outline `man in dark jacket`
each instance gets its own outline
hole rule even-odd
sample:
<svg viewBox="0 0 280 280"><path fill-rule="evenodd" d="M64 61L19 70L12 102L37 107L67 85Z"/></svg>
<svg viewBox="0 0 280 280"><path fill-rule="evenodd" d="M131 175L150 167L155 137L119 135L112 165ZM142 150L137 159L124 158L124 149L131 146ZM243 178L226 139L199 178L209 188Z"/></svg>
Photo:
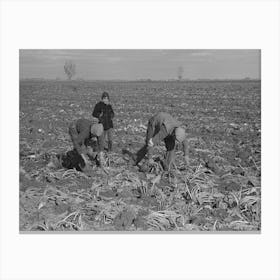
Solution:
<svg viewBox="0 0 280 280"><path fill-rule="evenodd" d="M80 155L84 162L85 163L85 167L89 168L90 164L87 156L91 157L98 160L99 164L103 164L102 163L103 154L102 156L103 148L100 144L101 139L103 132L103 125L98 123L97 118L92 121L85 119L78 119L78 120L70 124L69 128L69 132L74 148L74 152L79 155Z"/></svg>
<svg viewBox="0 0 280 280"><path fill-rule="evenodd" d="M112 151L113 146L112 143L113 124L114 112L110 102L109 94L107 92L103 92L101 99L101 101L96 104L93 111L92 116L99 119L100 123L103 125L104 129L104 133L103 133L101 141L103 146L105 145L105 139L107 136L108 142L108 151Z"/></svg>
<svg viewBox="0 0 280 280"><path fill-rule="evenodd" d="M165 156L165 160L163 166L165 170L169 170L174 162L175 158L175 149L177 144L182 143L183 147L184 155L186 164L189 165L189 158L188 143L187 136L185 130L180 122L175 119L168 113L160 112L155 115L149 120L148 125L145 144L133 157L135 166L148 154L148 158L151 158L152 146L159 145L161 141L164 141L167 151Z"/></svg>

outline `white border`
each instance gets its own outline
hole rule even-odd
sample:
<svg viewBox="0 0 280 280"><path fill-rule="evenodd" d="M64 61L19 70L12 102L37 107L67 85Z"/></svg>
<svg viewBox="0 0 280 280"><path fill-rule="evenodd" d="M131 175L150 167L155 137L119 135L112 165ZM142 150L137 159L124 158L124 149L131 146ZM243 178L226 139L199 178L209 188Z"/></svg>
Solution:
<svg viewBox="0 0 280 280"><path fill-rule="evenodd" d="M1 191L0 196L1 202L0 279L180 279L279 279L279 158L279 29L279 1L264 1L197 1L109 2L77 2L56 1L45 2L9 1L1 2L1 133ZM20 235L18 231L18 110L18 52L20 48L173 48L185 48L189 49L204 48L239 48L262 49L262 234L256 235L96 235Z"/></svg>

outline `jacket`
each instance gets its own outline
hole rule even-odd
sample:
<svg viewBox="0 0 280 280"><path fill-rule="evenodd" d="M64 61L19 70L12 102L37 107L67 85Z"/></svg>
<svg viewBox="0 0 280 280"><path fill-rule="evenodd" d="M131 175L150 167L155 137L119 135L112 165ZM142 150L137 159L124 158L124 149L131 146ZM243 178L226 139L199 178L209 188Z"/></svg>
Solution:
<svg viewBox="0 0 280 280"><path fill-rule="evenodd" d="M169 114L164 112L160 112L155 115L149 120L147 138L146 142L147 141L152 138L154 143L157 143L159 139L157 138L165 138L169 136L173 138L174 140L172 141L175 141L174 129L182 126L182 123L174 118ZM183 151L185 156L189 154L188 147L188 141L186 137L182 142ZM164 125L164 128L162 128L162 125Z"/></svg>
<svg viewBox="0 0 280 280"><path fill-rule="evenodd" d="M111 105L109 103L108 105L101 101L95 105L92 115L92 116L98 118L101 124L102 122L104 129L105 130L109 130L107 129L113 128L113 123L112 119L114 118L114 112Z"/></svg>
<svg viewBox="0 0 280 280"><path fill-rule="evenodd" d="M84 119L78 119L77 121L70 124L69 129L69 133L71 137L74 147L77 151L80 154L84 152L83 148L84 149L91 137L91 127L92 123L90 120Z"/></svg>
<svg viewBox="0 0 280 280"><path fill-rule="evenodd" d="M169 135L171 135L174 129L175 128L179 127L183 124L182 123L178 121L169 114L164 112L160 112L152 117L149 122L149 123L155 131L157 127L159 127L163 124L165 127L168 134Z"/></svg>

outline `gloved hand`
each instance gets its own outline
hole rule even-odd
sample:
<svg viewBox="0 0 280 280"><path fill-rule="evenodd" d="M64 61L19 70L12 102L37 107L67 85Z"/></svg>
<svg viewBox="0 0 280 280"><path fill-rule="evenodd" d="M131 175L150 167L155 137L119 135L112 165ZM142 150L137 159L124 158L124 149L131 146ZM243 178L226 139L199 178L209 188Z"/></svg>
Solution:
<svg viewBox="0 0 280 280"><path fill-rule="evenodd" d="M143 164L143 165L139 167L139 171L142 172L144 172L145 173L150 171L150 166L149 168L148 164Z"/></svg>
<svg viewBox="0 0 280 280"><path fill-rule="evenodd" d="M87 155L92 156L93 152L93 151L92 147L87 147Z"/></svg>
<svg viewBox="0 0 280 280"><path fill-rule="evenodd" d="M86 146L84 145L82 145L81 148L81 150L79 151L81 155L86 155L87 154L87 150L88 150Z"/></svg>
<svg viewBox="0 0 280 280"><path fill-rule="evenodd" d="M93 170L90 166L86 165L83 169L82 167L82 171L86 174L90 174Z"/></svg>
<svg viewBox="0 0 280 280"><path fill-rule="evenodd" d="M94 151L92 147L88 147L87 151L87 155L93 158L95 158L97 154L97 151Z"/></svg>

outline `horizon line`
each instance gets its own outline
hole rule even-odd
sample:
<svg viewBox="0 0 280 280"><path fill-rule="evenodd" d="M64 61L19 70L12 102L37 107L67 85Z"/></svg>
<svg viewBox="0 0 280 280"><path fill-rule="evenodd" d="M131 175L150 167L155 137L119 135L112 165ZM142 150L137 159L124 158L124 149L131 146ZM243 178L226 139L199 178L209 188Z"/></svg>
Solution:
<svg viewBox="0 0 280 280"><path fill-rule="evenodd" d="M54 78L37 78L33 77L35 78L20 78L19 81L34 80L40 81L41 80L48 81L52 81L71 82L75 81L79 82L84 81L94 82L107 81L129 81L127 82L136 81L138 82L141 81L151 82L156 81L175 81L179 82L194 81L235 81L233 80L240 81L240 80L247 81L261 81L261 78L253 78L249 77L239 78L201 78L181 79L181 80L173 78L167 79L153 79L149 78L129 79L88 79L80 78L74 79L68 80L70 79Z"/></svg>

